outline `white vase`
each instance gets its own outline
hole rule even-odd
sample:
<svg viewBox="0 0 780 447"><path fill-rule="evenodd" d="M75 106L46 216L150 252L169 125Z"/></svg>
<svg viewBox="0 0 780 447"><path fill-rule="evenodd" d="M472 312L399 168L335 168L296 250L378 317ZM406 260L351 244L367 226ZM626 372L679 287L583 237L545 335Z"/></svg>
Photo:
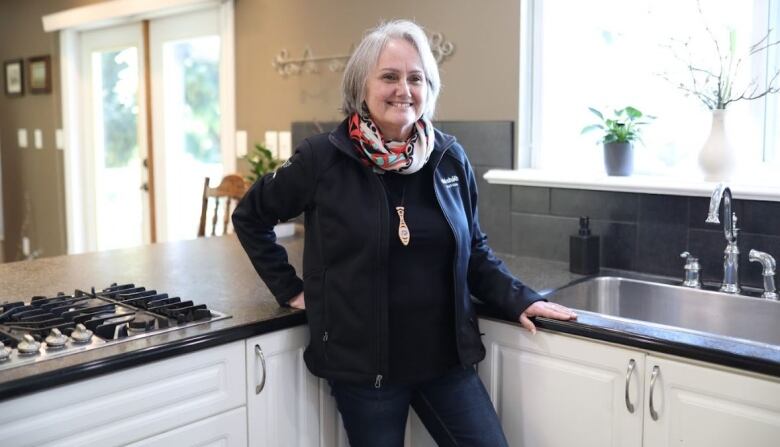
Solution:
<svg viewBox="0 0 780 447"><path fill-rule="evenodd" d="M736 169L736 164L737 160L735 150L728 137L725 123L727 114L725 109L716 109L712 111L712 124L709 136L699 153L698 160L700 166L704 174L705 180L710 181L725 181L731 179Z"/></svg>

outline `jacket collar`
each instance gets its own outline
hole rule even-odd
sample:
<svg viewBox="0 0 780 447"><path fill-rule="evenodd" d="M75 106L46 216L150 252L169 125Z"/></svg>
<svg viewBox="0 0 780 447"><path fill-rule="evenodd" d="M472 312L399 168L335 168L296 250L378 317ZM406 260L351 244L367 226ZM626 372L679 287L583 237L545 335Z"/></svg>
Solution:
<svg viewBox="0 0 780 447"><path fill-rule="evenodd" d="M353 148L351 139L349 138L348 125L348 119L344 119L335 129L330 132L329 137L329 141L337 147L341 152L354 159L360 161L359 157ZM456 141L455 137L443 133L437 129L434 129L435 135L434 148L430 158L429 162L437 163L438 161Z"/></svg>

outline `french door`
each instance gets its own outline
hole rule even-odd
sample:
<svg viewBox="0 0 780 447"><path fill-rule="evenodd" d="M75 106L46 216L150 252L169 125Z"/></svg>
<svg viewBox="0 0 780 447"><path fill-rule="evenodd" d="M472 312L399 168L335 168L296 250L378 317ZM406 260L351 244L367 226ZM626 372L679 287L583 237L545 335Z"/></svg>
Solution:
<svg viewBox="0 0 780 447"><path fill-rule="evenodd" d="M151 78L153 121L157 232L157 241L189 239L196 237L201 208L202 189L205 177L212 179L212 187L217 185L234 157L231 151L223 150L223 140L221 128L220 49L219 17L215 9L168 17L150 21Z"/></svg>
<svg viewBox="0 0 780 447"><path fill-rule="evenodd" d="M80 70L83 82L81 90L83 117L83 128L84 206L87 248L101 250L134 246L150 242L151 227L148 191L141 188L148 183L148 144L146 136L146 107L143 100L145 87L142 28L138 23L81 33Z"/></svg>
<svg viewBox="0 0 780 447"><path fill-rule="evenodd" d="M140 22L83 32L79 34L81 116L82 126L83 207L86 250L101 250L134 246L152 242L196 238L203 181L206 175L218 182L225 172L235 170L235 155L225 134L233 134L221 121L225 101L221 84L225 66L221 65L220 11L217 7L187 13Z"/></svg>

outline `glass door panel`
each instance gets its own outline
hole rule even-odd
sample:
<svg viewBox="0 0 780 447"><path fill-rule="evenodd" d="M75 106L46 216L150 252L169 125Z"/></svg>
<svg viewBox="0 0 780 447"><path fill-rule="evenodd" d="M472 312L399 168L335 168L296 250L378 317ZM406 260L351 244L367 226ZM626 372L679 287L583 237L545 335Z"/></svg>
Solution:
<svg viewBox="0 0 780 447"><path fill-rule="evenodd" d="M136 246L143 243L142 220L143 199L140 183L142 168L138 145L138 49L130 47L125 49L93 53L93 97L99 101L94 110L95 129L98 134L95 139L96 173L96 214L98 227L98 246L100 250Z"/></svg>
<svg viewBox="0 0 780 447"><path fill-rule="evenodd" d="M163 48L163 86L165 103L163 119L165 123L165 154L167 170L165 174L167 195L165 217L167 223L166 240L194 239L200 215L201 192L205 177L210 177L212 187L218 184L223 175L220 141L219 76L219 53L220 43L217 35L164 43Z"/></svg>
<svg viewBox="0 0 780 447"><path fill-rule="evenodd" d="M157 235L159 241L190 239L195 238L200 217L203 184L206 177L210 178L212 187L218 185L224 175L223 150L221 146L220 71L221 45L219 34L219 9L207 9L187 14L153 20L150 24L150 45L154 120Z"/></svg>
<svg viewBox="0 0 780 447"><path fill-rule="evenodd" d="M87 183L85 202L87 204L89 245L92 249L103 250L136 246L150 242L148 195L145 189L147 174L144 162L146 156L141 89L141 26L136 24L108 29L84 32L81 37L82 71L85 75L84 135Z"/></svg>

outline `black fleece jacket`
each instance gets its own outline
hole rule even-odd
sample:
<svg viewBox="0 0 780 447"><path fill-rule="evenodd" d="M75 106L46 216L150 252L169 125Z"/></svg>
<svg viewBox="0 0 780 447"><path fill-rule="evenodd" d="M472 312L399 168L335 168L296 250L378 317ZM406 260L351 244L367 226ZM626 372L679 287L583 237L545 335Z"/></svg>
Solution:
<svg viewBox="0 0 780 447"><path fill-rule="evenodd" d="M379 387L388 372L388 244L390 228L387 196L377 175L362 163L353 150L345 120L334 131L306 139L282 167L257 181L238 205L232 217L235 230L254 267L282 306L303 290L311 337L303 357L310 371L319 377L354 382L370 382ZM454 138L437 130L434 150L428 162L434 166L433 185L437 200L453 233L455 244L453 264L455 318L454 331L459 361L463 365L474 365L485 357L471 295L496 308L507 318L515 321L530 304L542 298L512 275L489 247L478 223L476 178L463 149ZM288 262L286 251L276 242L273 225L297 216L305 212L305 232L302 280Z"/></svg>

